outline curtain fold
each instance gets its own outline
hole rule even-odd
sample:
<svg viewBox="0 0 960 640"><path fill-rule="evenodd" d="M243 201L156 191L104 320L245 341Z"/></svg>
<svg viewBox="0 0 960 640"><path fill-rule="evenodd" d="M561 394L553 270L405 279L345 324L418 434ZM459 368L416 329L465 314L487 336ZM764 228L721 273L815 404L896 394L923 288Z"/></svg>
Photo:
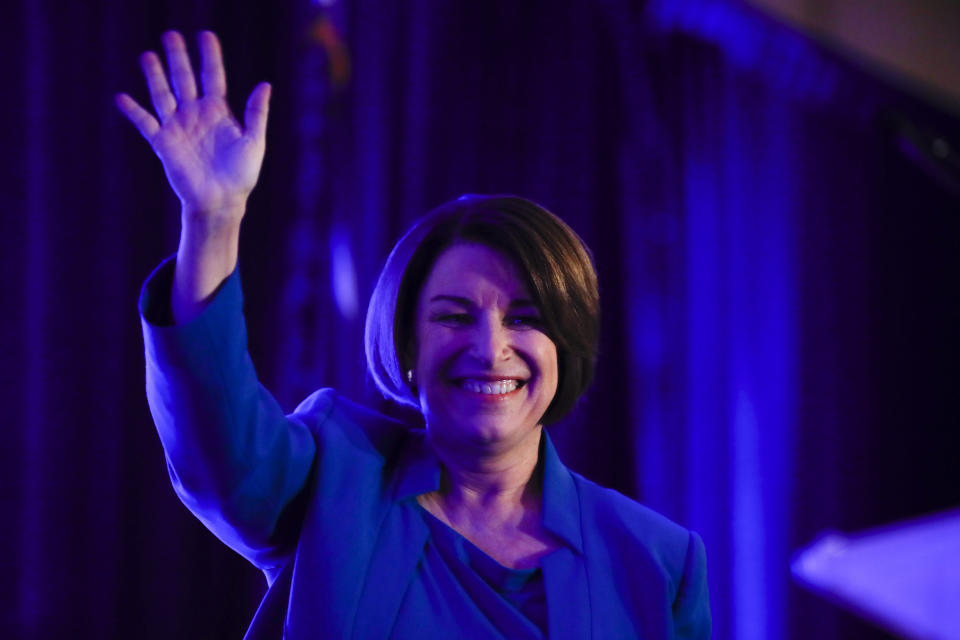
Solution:
<svg viewBox="0 0 960 640"><path fill-rule="evenodd" d="M146 144L111 106L112 93L123 90L146 99L135 58L169 27L220 32L235 110L260 79L274 83L267 158L244 225L240 260L252 354L262 380L289 410L317 385L334 386L348 396L390 412L364 373L361 337L366 301L391 244L423 211L463 193L510 192L537 199L570 223L593 249L601 281L602 339L596 383L570 418L551 429L561 455L572 468L640 500L704 536L716 638L881 638L883 633L792 585L790 555L825 529L857 530L960 503L960 465L956 465L960 298L960 201L943 176L901 150L931 133L960 147L957 117L903 95L775 21L729 0L488 3L358 0L267 8L256 3L157 2L144 9L106 3L80 8L23 0L0 29L13 96L0 105L5 127L0 300L0 394L8 416L0 492L7 517L0 636L25 638L92 637L240 637L264 588L263 578L205 531L175 499L143 396L142 351L134 305L141 281L177 244L178 206Z"/></svg>

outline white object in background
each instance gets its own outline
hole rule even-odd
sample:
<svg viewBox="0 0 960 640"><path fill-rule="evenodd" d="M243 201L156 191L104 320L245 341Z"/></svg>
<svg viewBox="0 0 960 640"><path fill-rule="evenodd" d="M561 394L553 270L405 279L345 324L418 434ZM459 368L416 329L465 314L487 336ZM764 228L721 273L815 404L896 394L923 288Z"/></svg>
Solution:
<svg viewBox="0 0 960 640"><path fill-rule="evenodd" d="M960 509L851 535L827 534L796 554L791 567L793 575L799 582L899 635L916 640L960 640Z"/></svg>

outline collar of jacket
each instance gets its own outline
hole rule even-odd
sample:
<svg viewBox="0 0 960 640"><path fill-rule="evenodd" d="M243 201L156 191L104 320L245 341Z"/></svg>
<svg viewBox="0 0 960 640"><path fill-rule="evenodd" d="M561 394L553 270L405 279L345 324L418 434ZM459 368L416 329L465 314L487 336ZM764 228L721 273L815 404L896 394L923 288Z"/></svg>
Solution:
<svg viewBox="0 0 960 640"><path fill-rule="evenodd" d="M543 430L540 446L540 461L543 475L542 520L544 527L578 553L583 553L583 543L580 524L580 506L579 497L572 474L563 464L547 432ZM437 490L440 486L441 472L441 463L424 436L424 431L417 431L410 445L401 453L404 459L397 466L397 477L394 484L394 501L410 500L421 494Z"/></svg>

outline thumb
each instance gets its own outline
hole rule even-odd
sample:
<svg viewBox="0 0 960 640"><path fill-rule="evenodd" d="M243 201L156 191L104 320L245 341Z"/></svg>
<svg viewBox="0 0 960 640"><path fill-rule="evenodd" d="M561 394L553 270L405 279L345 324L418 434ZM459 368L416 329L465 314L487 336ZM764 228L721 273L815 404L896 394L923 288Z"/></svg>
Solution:
<svg viewBox="0 0 960 640"><path fill-rule="evenodd" d="M246 134L256 139L262 140L265 138L269 106L269 102L272 89L271 84L264 82L256 86L247 100L244 117L244 125Z"/></svg>

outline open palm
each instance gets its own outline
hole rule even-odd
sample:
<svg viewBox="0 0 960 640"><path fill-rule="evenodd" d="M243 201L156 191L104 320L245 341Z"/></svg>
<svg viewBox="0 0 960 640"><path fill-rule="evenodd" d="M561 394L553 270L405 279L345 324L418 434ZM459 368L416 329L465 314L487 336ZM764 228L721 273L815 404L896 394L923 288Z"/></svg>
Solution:
<svg viewBox="0 0 960 640"><path fill-rule="evenodd" d="M270 86L265 83L258 85L248 98L243 126L234 118L226 101L226 81L219 42L213 32L200 33L202 96L198 96L196 82L183 37L178 32L169 32L163 35L170 75L169 84L157 54L148 51L140 58L156 117L126 94L117 95L117 105L148 141L163 164L169 182L186 210L213 216L223 212L242 212L247 197L255 186L263 160Z"/></svg>

